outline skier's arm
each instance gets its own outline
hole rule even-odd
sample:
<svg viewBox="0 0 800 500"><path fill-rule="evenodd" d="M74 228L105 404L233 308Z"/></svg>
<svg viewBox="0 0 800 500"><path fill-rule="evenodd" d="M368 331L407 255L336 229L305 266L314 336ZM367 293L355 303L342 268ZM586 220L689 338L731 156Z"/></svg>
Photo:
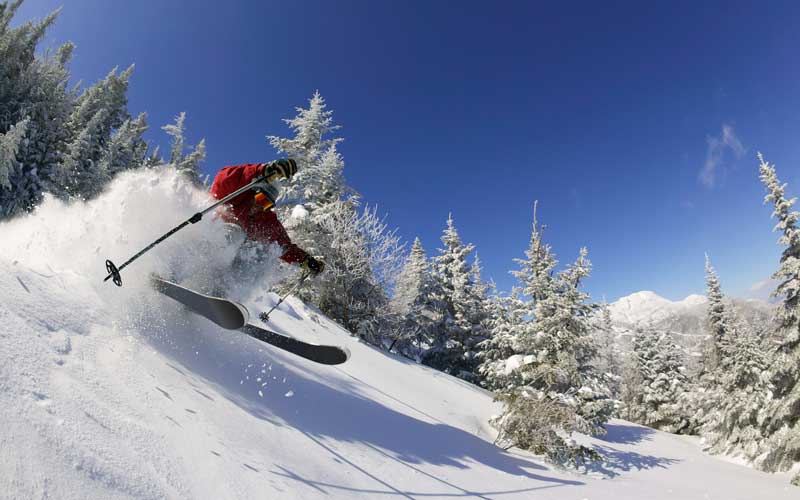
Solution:
<svg viewBox="0 0 800 500"><path fill-rule="evenodd" d="M308 258L308 254L303 250L293 243L285 229L278 219L276 214L272 211L266 211L263 214L265 224L263 225L265 230L263 236L264 241L277 243L284 251L280 258L288 263L302 263Z"/></svg>
<svg viewBox="0 0 800 500"><path fill-rule="evenodd" d="M227 166L222 169L216 174L210 193L218 199L222 198L251 182L257 177L262 167L262 164L243 164L245 165Z"/></svg>
<svg viewBox="0 0 800 500"><path fill-rule="evenodd" d="M288 158L286 159L280 159L269 163L247 164L232 166L227 166L222 169L216 174L211 190L211 194L219 199L250 183L258 177L266 176L271 180L275 175L279 178L290 179L297 172L297 163L292 159Z"/></svg>

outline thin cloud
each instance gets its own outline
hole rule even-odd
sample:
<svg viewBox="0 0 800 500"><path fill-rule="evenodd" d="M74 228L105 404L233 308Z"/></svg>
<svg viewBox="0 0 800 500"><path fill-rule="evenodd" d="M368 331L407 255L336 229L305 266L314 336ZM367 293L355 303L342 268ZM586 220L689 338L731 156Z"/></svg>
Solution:
<svg viewBox="0 0 800 500"><path fill-rule="evenodd" d="M703 167L700 171L698 176L701 183L709 189L715 187L720 176L726 172L725 161L728 157L725 153L729 153L736 159L741 158L745 151L744 147L736 135L732 126L723 124L720 136L711 136L707 138L707 156Z"/></svg>
<svg viewBox="0 0 800 500"><path fill-rule="evenodd" d="M762 280L761 280L754 283L750 286L746 295L747 298L752 298L766 301L770 301L772 292L777 286L779 282L771 278L767 278Z"/></svg>

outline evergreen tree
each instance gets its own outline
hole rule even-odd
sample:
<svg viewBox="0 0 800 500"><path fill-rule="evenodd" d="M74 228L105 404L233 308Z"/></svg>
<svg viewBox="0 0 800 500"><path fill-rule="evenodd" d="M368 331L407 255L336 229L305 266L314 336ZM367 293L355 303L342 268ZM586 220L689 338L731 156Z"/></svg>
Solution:
<svg viewBox="0 0 800 500"><path fill-rule="evenodd" d="M620 407L618 412L620 417L633 422L640 417L639 410L643 397L645 380L643 370L643 362L639 355L644 347L636 344L641 342L642 331L638 330L632 340L631 350L626 356L623 361L622 372L620 383Z"/></svg>
<svg viewBox="0 0 800 500"><path fill-rule="evenodd" d="M66 66L74 49L71 43L63 44L53 55L35 56L36 48L50 26L56 21L58 10L39 22L28 22L14 28L9 26L22 1L11 3L0 3L0 103L0 135L12 134L4 139L6 156L11 149L16 149L14 160L7 156L2 170L6 180L0 186L0 218L9 217L31 209L39 202L46 191L57 192L60 187L57 179L60 159L65 147L66 134L63 124L69 114L74 97L66 88L69 76ZM8 146L12 139L15 144L12 148Z"/></svg>
<svg viewBox="0 0 800 500"><path fill-rule="evenodd" d="M61 165L59 180L67 195L87 198L97 194L110 177L110 173L103 170L104 164L102 160L113 132L130 118L127 109L127 90L133 66L118 75L116 67L102 80L85 90L77 99L68 119L64 125L68 135L66 149Z"/></svg>
<svg viewBox="0 0 800 500"><path fill-rule="evenodd" d="M600 308L599 324L597 330L599 349L597 360L597 367L599 372L603 375L612 398L619 398L620 384L622 371L620 363L621 354L617 346L615 336L609 305L607 303L603 303Z"/></svg>
<svg viewBox="0 0 800 500"><path fill-rule="evenodd" d="M482 276L483 269L481 261L477 253L471 266L471 300L472 306L467 315L471 328L468 355L473 371L473 376L469 379L474 383L481 383L482 376L478 368L481 362L482 343L489 339L494 321L495 304L493 299L497 294L495 282L485 282Z"/></svg>
<svg viewBox="0 0 800 500"><path fill-rule="evenodd" d="M658 332L651 328L637 333L633 341L633 351L630 356L623 380L623 393L624 413L629 420L667 431L674 432L686 427L686 418L681 411L680 400L686 390L687 381L680 348L667 332Z"/></svg>
<svg viewBox="0 0 800 500"><path fill-rule="evenodd" d="M69 145L62 163L62 185L66 187L66 194L87 198L95 194L101 186L102 182L108 178L108 172L100 170L101 164L98 159L104 154L102 123L107 117L107 111L101 109L95 114Z"/></svg>
<svg viewBox="0 0 800 500"><path fill-rule="evenodd" d="M285 121L295 134L292 138L268 137L269 141L279 152L296 159L298 163L298 172L290 182L285 184L281 196L282 204L277 213L286 220L287 230L295 243L325 261L327 270L316 279L309 281L299 292L300 296L319 307L324 312L369 342L382 346L380 338L391 325L384 324L383 320L389 313L388 293L402 261L402 246L395 232L390 230L374 209L362 208L358 194L347 185L343 176L344 160L336 148L341 138L329 138L325 135L339 128L333 124L332 111L327 110L324 100L317 91L309 101L309 109L297 108L298 115ZM302 217L290 217L297 204L303 204Z"/></svg>
<svg viewBox="0 0 800 500"><path fill-rule="evenodd" d="M324 99L317 90L309 101L308 108L296 108L297 114L294 118L284 120L294 133L293 138L283 138L275 136L268 136L269 143L277 150L295 159L298 163L298 172L291 181L285 185L281 195L283 200L303 204L309 212L313 212L318 206L334 202L342 198L356 194L346 185L343 175L344 165L336 146L344 139L336 137L325 137L341 128L333 123L333 111L328 110Z"/></svg>
<svg viewBox="0 0 800 500"><path fill-rule="evenodd" d="M414 356L419 356L423 347L427 345L433 335L434 321L439 315L439 305L434 298L436 291L436 286L426 254L419 238L415 238L412 248L398 277L391 303L392 311L399 316L400 320L399 328L391 337L393 343L400 352ZM412 343L417 344L412 352Z"/></svg>
<svg viewBox="0 0 800 500"><path fill-rule="evenodd" d="M99 170L105 173L109 179L122 171L142 166L145 164L148 149L148 145L142 136L148 127L146 121L146 113L141 113L136 119L127 119L112 135L100 160Z"/></svg>
<svg viewBox="0 0 800 500"><path fill-rule="evenodd" d="M765 430L771 437L766 455L760 458L760 465L768 470L786 470L800 459L800 364L800 333L799 329L800 305L800 229L797 224L800 213L792 210L797 198L786 199L785 191L786 185L779 181L774 166L765 161L759 152L760 177L768 192L764 203L772 203L774 209L772 215L778 220L774 230L781 232L779 243L785 247L780 260L780 268L771 276L779 283L772 296L782 298L777 315L782 336L778 350L772 381L774 388L773 399L766 414L770 416ZM800 483L800 474L793 480Z"/></svg>
<svg viewBox="0 0 800 500"><path fill-rule="evenodd" d="M200 164L205 160L206 152L205 139L202 139L197 145L192 148L190 153L184 154L186 148L185 141L185 124L186 112L181 112L175 119L175 123L163 126L162 128L168 135L172 137L171 143L169 164L175 168L193 182L198 185L202 184L200 176L201 172Z"/></svg>
<svg viewBox="0 0 800 500"><path fill-rule="evenodd" d="M750 327L740 320L727 332L730 338L722 347L722 361L720 365L717 394L712 397L713 403L704 418L702 429L703 437L711 452L740 455L751 461L757 460L767 445L763 430L763 426L773 390L770 378L771 356L765 348L761 336Z"/></svg>
<svg viewBox="0 0 800 500"><path fill-rule="evenodd" d="M707 297L708 301L707 312L707 321L710 337L708 352L704 366L705 371L711 371L715 369L720 360L720 356L723 350L722 346L726 340L730 319L721 289L719 280L714 269L711 265L708 255L705 255L705 259Z"/></svg>
<svg viewBox="0 0 800 500"><path fill-rule="evenodd" d="M478 372L482 379L482 385L493 391L511 390L514 386L515 371L508 369L507 361L518 353L515 349L518 334L525 320L525 312L526 304L519 297L519 289L514 289L510 296L504 297L495 293L491 296L489 310L488 338L479 344L479 363Z"/></svg>
<svg viewBox="0 0 800 500"><path fill-rule="evenodd" d="M68 42L52 52L36 56L36 48L57 16L58 10L40 22L29 22L12 29L10 23L21 2L0 3L0 93L0 135L3 139L4 156L0 165L0 219L33 209L46 191L63 198L70 196L85 198L96 194L116 172L140 165L124 163L122 157L115 158L113 168L108 159L116 155L108 150L118 146L123 135L118 135L119 130L129 119L126 94L132 67L118 74L115 68L102 80L80 92L77 87L68 90L69 72L67 68L74 46ZM138 141L136 151L147 150L146 143Z"/></svg>
<svg viewBox="0 0 800 500"><path fill-rule="evenodd" d="M591 265L583 248L576 262L554 276L556 261L548 245L543 243L542 232L534 213L534 221L531 241L524 260L518 260L521 269L514 273L522 285L518 291L529 299L522 307L512 344L514 352L504 363L494 360L482 367L490 381L493 377L500 382L495 396L506 405L503 414L492 421L499 429L498 439L502 442L527 448L548 455L551 459L576 463L598 458L594 450L568 443L563 436L575 431L590 434L602 434L613 405L603 381L594 366L597 348L589 333L589 321L593 307L588 303L589 297L581 288L583 280L590 275ZM503 345L493 339L495 351Z"/></svg>
<svg viewBox="0 0 800 500"><path fill-rule="evenodd" d="M468 257L474 250L473 244L463 244L450 214L441 238L443 245L433 262L434 276L437 283L437 293L436 300L442 304L442 316L430 349L423 355L423 363L456 376L472 381L476 381L477 359L477 345L481 340L482 329L480 313L476 314L482 307L482 298L478 296L479 284L477 289L473 280L474 270L468 263Z"/></svg>
<svg viewBox="0 0 800 500"><path fill-rule="evenodd" d="M521 268L516 271L512 271L512 275L523 285L519 292L531 299L532 307L538 301L545 298L553 293L553 284L552 275L558 263L550 245L544 242L543 235L545 227L538 224L537 213L538 201L535 201L534 207L532 233L529 246L525 253L526 259L513 259ZM529 313L533 314L532 309Z"/></svg>
<svg viewBox="0 0 800 500"><path fill-rule="evenodd" d="M598 353L596 339L591 335L590 318L594 308L589 302L589 295L581 289L582 280L590 276L591 264L587 257L588 251L582 247L576 262L557 274L555 281L555 292L539 301L534 310L535 317L534 326L538 337L529 350L538 349L539 362L527 365L535 375L549 380L548 389L565 396L576 412L578 430L592 435L605 434L604 425L614 408L605 379L595 366Z"/></svg>
<svg viewBox="0 0 800 500"><path fill-rule="evenodd" d="M703 355L703 366L699 377L690 382L679 404L681 413L686 416L686 426L676 431L688 434L696 434L708 419L710 414L717 411L727 396L723 390L721 381L725 374L727 364L724 356L728 351L726 346L729 341L730 332L733 327L733 304L728 305L722 292L719 280L707 254L705 260L707 309L706 324L708 331L708 338Z"/></svg>
<svg viewBox="0 0 800 500"><path fill-rule="evenodd" d="M0 135L0 189L12 190L11 180L21 167L17 157L18 152L21 144L24 139L29 120L25 119L16 125L11 127L6 133Z"/></svg>
<svg viewBox="0 0 800 500"><path fill-rule="evenodd" d="M432 279L428 262L424 249L418 236L414 241L410 252L398 277L394 295L392 299L392 306L395 311L404 315L412 311L417 304L429 302L427 295L432 287Z"/></svg>

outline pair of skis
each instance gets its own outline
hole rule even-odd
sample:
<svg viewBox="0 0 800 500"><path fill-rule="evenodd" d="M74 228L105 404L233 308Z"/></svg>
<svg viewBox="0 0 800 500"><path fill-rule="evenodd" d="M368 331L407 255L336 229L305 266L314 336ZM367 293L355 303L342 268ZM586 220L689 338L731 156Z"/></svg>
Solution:
<svg viewBox="0 0 800 500"><path fill-rule="evenodd" d="M161 293L177 301L196 314L200 315L226 329L237 329L249 336L288 352L320 364L335 365L344 363L349 359L350 353L346 348L337 346L312 344L284 335L249 324L249 312L243 305L229 300L200 293L154 275L151 279L154 288Z"/></svg>

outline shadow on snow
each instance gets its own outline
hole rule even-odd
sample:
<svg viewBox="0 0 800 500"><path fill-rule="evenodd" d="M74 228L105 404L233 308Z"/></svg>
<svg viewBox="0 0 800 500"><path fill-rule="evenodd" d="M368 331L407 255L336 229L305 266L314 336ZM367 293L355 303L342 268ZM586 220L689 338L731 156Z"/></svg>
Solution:
<svg viewBox="0 0 800 500"><path fill-rule="evenodd" d="M604 426L608 434L596 438L609 443L630 444L637 444L647 440L651 440L655 430L644 426L625 424L615 424L609 423Z"/></svg>
<svg viewBox="0 0 800 500"><path fill-rule="evenodd" d="M427 422L399 412L360 394L361 382L353 378L345 379L329 368L320 368L320 373L330 372L333 376L327 380L316 380L317 373L307 370L308 364L303 360L274 350L237 332L213 328L199 320L176 325L147 326L143 333L153 347L180 364L187 372L186 378L200 377L216 387L219 393L244 410L264 421L265 425L286 426L301 432L323 450L367 476L386 489L373 491L357 490L365 493L425 496L433 493L404 492L352 462L325 444L325 438L341 442L357 442L384 456L458 491L458 493L437 493L436 496L471 496L480 498L490 492L481 493L467 490L433 476L416 465L428 464L466 469L473 463L479 463L499 471L546 483L519 492L568 485L583 485L581 481L567 480L538 474L530 471L548 471L542 465L510 454L483 439L465 431L438 421ZM326 488L350 490L348 486L315 482L280 467L272 473L300 481L315 489ZM270 380L286 380L285 384L274 382L264 386L257 375L263 371ZM290 388L293 397L286 397Z"/></svg>

